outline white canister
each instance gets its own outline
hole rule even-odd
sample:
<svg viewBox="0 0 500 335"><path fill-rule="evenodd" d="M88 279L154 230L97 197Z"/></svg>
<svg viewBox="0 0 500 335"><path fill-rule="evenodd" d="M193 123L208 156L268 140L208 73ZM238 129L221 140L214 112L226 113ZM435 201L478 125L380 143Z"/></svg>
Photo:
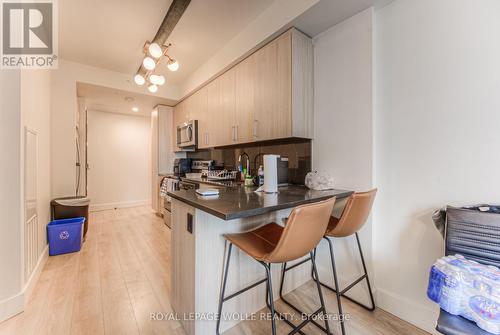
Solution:
<svg viewBox="0 0 500 335"><path fill-rule="evenodd" d="M264 165L264 180L263 191L267 193L278 193L278 176L277 161L280 156L276 155L263 155Z"/></svg>

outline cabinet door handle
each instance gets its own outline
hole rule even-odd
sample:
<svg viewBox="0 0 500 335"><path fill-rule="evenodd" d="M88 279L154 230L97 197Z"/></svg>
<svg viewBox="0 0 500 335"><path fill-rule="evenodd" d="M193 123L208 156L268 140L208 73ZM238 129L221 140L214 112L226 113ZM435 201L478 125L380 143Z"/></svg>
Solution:
<svg viewBox="0 0 500 335"><path fill-rule="evenodd" d="M254 137L258 137L258 120L254 120L253 135Z"/></svg>
<svg viewBox="0 0 500 335"><path fill-rule="evenodd" d="M234 143L235 139L235 126L232 126L232 140Z"/></svg>
<svg viewBox="0 0 500 335"><path fill-rule="evenodd" d="M207 133L205 133L205 144L208 145L209 143L209 134Z"/></svg>
<svg viewBox="0 0 500 335"><path fill-rule="evenodd" d="M235 127L235 142L239 141L238 140L238 133L239 127L237 124Z"/></svg>

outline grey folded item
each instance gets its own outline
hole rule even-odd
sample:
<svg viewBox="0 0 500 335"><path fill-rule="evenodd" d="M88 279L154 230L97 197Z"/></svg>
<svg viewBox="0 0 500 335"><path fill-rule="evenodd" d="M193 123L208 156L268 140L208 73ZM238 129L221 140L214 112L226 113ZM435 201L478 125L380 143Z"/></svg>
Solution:
<svg viewBox="0 0 500 335"><path fill-rule="evenodd" d="M447 213L446 212L447 206L437 210L432 214L432 219L437 229L444 238L445 234L446 218ZM477 205L461 207L463 209L476 210L482 212L484 212L500 214L500 206L496 205L480 204L482 205ZM448 206L448 208L460 208L456 207Z"/></svg>
<svg viewBox="0 0 500 335"><path fill-rule="evenodd" d="M442 208L437 210L432 214L432 219L438 231L439 231L443 238L444 238L445 233L446 215L446 206Z"/></svg>

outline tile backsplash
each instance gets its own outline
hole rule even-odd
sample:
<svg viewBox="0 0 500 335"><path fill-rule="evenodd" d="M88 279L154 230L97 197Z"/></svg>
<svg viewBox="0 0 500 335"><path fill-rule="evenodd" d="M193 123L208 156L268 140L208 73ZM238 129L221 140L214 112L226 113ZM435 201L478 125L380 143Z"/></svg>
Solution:
<svg viewBox="0 0 500 335"><path fill-rule="evenodd" d="M219 148L201 151L187 153L187 158L206 160L215 160L217 165L222 165L229 170L237 170L238 162L238 158L240 154L247 153L250 158L250 163L251 173L255 175L257 170L263 163L263 154L275 154L289 158L289 183L294 184L304 184L305 176L311 169L311 140L301 140L294 143L290 143L277 141L269 143L263 144L256 143L227 148Z"/></svg>

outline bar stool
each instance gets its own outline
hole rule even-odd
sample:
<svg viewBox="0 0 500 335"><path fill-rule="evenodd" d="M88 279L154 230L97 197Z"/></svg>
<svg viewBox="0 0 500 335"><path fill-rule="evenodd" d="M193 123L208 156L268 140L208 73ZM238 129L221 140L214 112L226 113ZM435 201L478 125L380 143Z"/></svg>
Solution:
<svg viewBox="0 0 500 335"><path fill-rule="evenodd" d="M266 282L266 305L270 309L272 318L272 334L276 335L276 315L282 315L274 308L271 272L271 264L290 262L309 254L308 260L312 260L312 270L314 274L320 299L321 307L306 317L304 321L297 326L290 321L283 317L281 318L294 329L288 334L303 333L301 329L317 315L321 313L326 314L326 310L313 254L313 250L321 240L328 225L329 220L335 201L335 197L324 201L296 207L291 212L287 225L283 227L273 222L249 232L223 235L229 244L227 256L225 263L219 302L216 333L220 335L220 318L222 311L223 303L260 284ZM225 293L231 254L233 245L257 261L265 268L266 278L259 281L228 296ZM327 317L325 319L325 331L330 334Z"/></svg>
<svg viewBox="0 0 500 335"><path fill-rule="evenodd" d="M375 310L375 305L371 287L361 245L358 234L358 232L366 222L370 213L377 192L377 188L370 191L355 193L350 196L340 218L330 217L328 226L323 238L328 242L333 273L335 288L334 288L318 280L314 268L311 274L313 278L318 281L321 285L332 291L336 294L341 326L342 334L346 334L344 321L342 317L343 313L341 298L342 296L369 311ZM346 287L342 291L339 287L338 276L335 261L332 238L339 238L352 236L355 235L362 263L364 274ZM371 302L371 306L367 306L345 295L345 293L364 280L366 279ZM298 308L285 299L280 290L280 297L285 303L300 313ZM283 270L282 281L280 286L282 287L286 272L294 267L286 268L286 264ZM313 260L316 256L316 248L313 253Z"/></svg>

